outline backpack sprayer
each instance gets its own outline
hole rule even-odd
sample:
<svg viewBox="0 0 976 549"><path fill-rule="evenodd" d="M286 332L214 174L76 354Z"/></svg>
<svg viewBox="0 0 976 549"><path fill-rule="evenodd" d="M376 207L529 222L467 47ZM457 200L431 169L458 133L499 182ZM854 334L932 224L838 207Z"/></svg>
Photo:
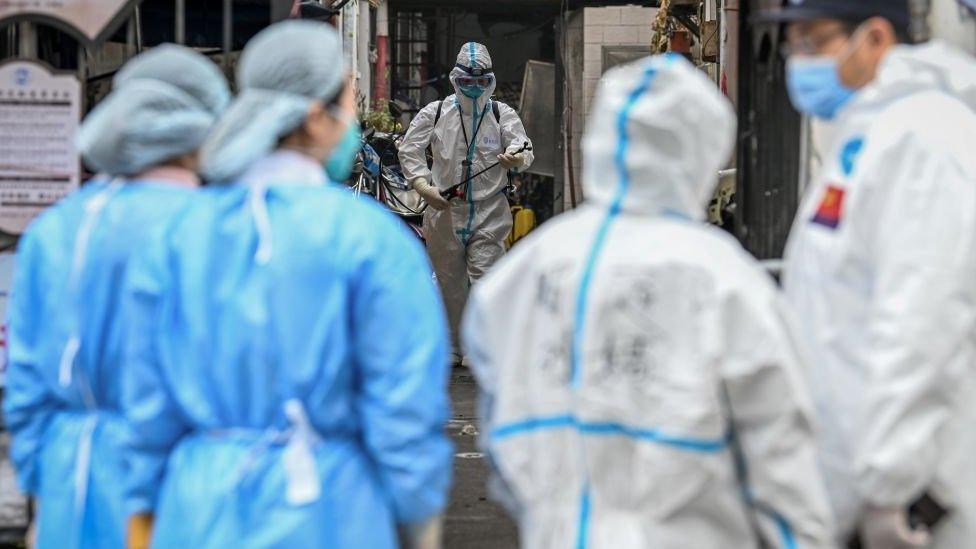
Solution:
<svg viewBox="0 0 976 549"><path fill-rule="evenodd" d="M492 164L480 171L470 176L464 180L440 192L441 196L447 200L452 200L456 198L463 198L466 192L466 185L479 176L496 167L501 163L499 161ZM512 154L516 155L526 151L531 151L532 147L530 143L526 142L515 152L505 154ZM467 160L465 160L465 165L468 165Z"/></svg>

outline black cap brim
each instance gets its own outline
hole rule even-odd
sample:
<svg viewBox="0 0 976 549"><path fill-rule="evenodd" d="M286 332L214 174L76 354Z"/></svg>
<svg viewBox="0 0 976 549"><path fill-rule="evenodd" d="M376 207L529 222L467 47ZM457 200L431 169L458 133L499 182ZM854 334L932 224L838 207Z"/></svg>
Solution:
<svg viewBox="0 0 976 549"><path fill-rule="evenodd" d="M767 10L753 16L752 20L757 23L788 23L802 21L808 21L820 19L846 19L836 13L829 13L821 9L797 7L799 8L784 8L777 10Z"/></svg>
<svg viewBox="0 0 976 549"><path fill-rule="evenodd" d="M751 20L755 23L788 23L826 19L844 21L859 22L875 15L884 17L884 15L867 13L857 7L851 7L847 9L826 9L822 7L785 7L778 10L767 10L755 15Z"/></svg>

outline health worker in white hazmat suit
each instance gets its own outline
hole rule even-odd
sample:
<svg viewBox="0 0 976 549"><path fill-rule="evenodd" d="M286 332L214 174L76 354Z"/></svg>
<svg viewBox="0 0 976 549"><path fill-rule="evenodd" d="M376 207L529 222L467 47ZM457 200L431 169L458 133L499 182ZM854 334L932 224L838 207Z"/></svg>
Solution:
<svg viewBox="0 0 976 549"><path fill-rule="evenodd" d="M505 192L508 170L524 170L534 161L532 146L518 115L512 108L491 98L496 86L491 57L484 45L471 42L462 46L450 78L456 93L441 101L433 102L420 111L412 122L400 146L399 156L405 177L428 203L424 224L428 250L444 299L454 342L454 361L459 362L458 328L471 284L481 278L505 252L505 241L512 228L512 216ZM428 166L427 155L428 147L432 154L432 165ZM452 196L443 196L449 190Z"/></svg>
<svg viewBox="0 0 976 549"><path fill-rule="evenodd" d="M832 548L832 520L817 465L810 405L790 316L772 281L730 235L703 223L705 207L734 142L735 119L731 106L708 78L678 56L651 57L607 73L600 88L584 142L586 202L579 209L556 218L528 237L475 288L465 316L464 342L482 393L483 444L500 481L493 489L519 521L524 548L663 549L716 549L758 547Z"/></svg>
<svg viewBox="0 0 976 549"><path fill-rule="evenodd" d="M976 471L971 457L976 449L976 193L976 62L940 41L910 46L911 13L908 1L862 0L846 3L808 0L803 6L786 7L767 18L788 22L790 54L787 72L792 101L800 112L832 123L834 139L823 151L824 169L808 186L787 245L783 282L813 352L809 378L820 425L820 456L842 543L857 530L864 549L971 548L976 538Z"/></svg>

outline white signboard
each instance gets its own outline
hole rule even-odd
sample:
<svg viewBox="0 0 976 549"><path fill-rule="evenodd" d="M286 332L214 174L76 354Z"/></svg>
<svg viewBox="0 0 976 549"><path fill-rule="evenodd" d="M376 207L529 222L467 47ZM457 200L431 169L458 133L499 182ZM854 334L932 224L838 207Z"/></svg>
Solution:
<svg viewBox="0 0 976 549"><path fill-rule="evenodd" d="M137 3L139 0L0 0L0 23L5 19L11 19L44 22L71 32L91 42L100 41L122 21L127 6Z"/></svg>
<svg viewBox="0 0 976 549"><path fill-rule="evenodd" d="M75 136L79 125L81 88L76 76L54 74L42 64L26 61L14 61L0 65L0 230L12 234L21 234L31 220L44 209L78 187L80 180L80 164L75 145Z"/></svg>

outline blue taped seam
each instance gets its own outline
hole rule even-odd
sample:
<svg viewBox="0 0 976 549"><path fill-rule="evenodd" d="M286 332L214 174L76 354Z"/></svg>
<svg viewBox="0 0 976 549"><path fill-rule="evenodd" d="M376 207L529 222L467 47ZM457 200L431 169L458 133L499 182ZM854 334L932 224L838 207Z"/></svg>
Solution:
<svg viewBox="0 0 976 549"><path fill-rule="evenodd" d="M792 528L787 520L779 514L774 512L768 512L776 524L780 535L782 546L785 549L797 549L797 544Z"/></svg>
<svg viewBox="0 0 976 549"><path fill-rule="evenodd" d="M476 100L472 99L472 136L467 155L468 167L465 175L465 179L471 177L472 165L478 136L476 134L478 126L476 119L476 111L477 104ZM468 181L466 188L469 205L469 209L463 242L466 247L469 243L473 224L474 211L473 192L474 181ZM472 44L471 48L473 61L474 49ZM482 117L484 116L484 112L482 112Z"/></svg>
<svg viewBox="0 0 976 549"><path fill-rule="evenodd" d="M470 178L471 174L473 158L476 150L477 137L476 132L491 103L491 99L487 102L479 117L477 114L477 104L475 99L472 99L472 136L471 141L468 146L467 157L468 166L465 171L464 179ZM475 210L475 203L473 199L473 187L474 181L468 181L466 188L467 199L469 204L469 211L466 226L461 235L462 243L465 247L468 245L472 231L473 221Z"/></svg>
<svg viewBox="0 0 976 549"><path fill-rule="evenodd" d="M682 437L666 434L659 430L639 428L613 422L583 422L570 414L556 416L531 418L521 421L500 426L492 431L491 438L496 441L528 433L563 428L574 428L582 434L594 436L619 436L661 444L692 452L713 453L724 450L729 444L729 437L709 439L705 438Z"/></svg>
<svg viewBox="0 0 976 549"><path fill-rule="evenodd" d="M769 517L774 521L779 532L783 549L797 549L797 544L793 530L787 519L777 512L765 505L759 504L748 485L742 485L743 499L752 509ZM744 457L740 452L734 452L735 461L737 466L740 470L743 479L748 479L748 465ZM757 536L761 536L761 532L756 532ZM734 435L730 432L730 439Z"/></svg>
<svg viewBox="0 0 976 549"><path fill-rule="evenodd" d="M492 431L491 436L494 439L502 439L528 432L566 427L576 426L578 422L572 415L562 415L558 416L537 418L531 418L520 422L507 424L496 428Z"/></svg>
<svg viewBox="0 0 976 549"><path fill-rule="evenodd" d="M575 389L579 388L582 380L582 342L585 331L586 308L588 300L590 285L596 265L612 223L619 214L630 183L626 167L626 156L629 140L627 125L629 113L649 87L658 71L654 66L646 68L638 85L631 92L617 119L618 141L615 159L620 178L617 190L606 215L600 226L585 264L577 296L571 352L571 386ZM584 484L580 521L578 532L577 549L585 549L590 509L588 482ZM617 434L629 436L630 432L621 425L611 424L584 424L574 419L574 423L578 426L581 434ZM588 425L597 429L589 432L585 429ZM616 425L620 429L607 429L612 425ZM658 441L666 443L667 439L662 438Z"/></svg>
<svg viewBox="0 0 976 549"><path fill-rule="evenodd" d="M587 545L589 525L590 520L591 498L589 486L585 485L582 491L580 505L579 528L578 526L576 549L585 549Z"/></svg>
<svg viewBox="0 0 976 549"><path fill-rule="evenodd" d="M619 175L618 187L607 213L599 228L584 268L576 301L576 307L571 358L571 383L574 388L578 388L582 379L582 345L586 324L586 312L590 286L597 261L602 251L610 227L622 208L622 204L630 185L630 181L626 166L626 155L629 144L627 125L629 114L640 98L649 88L657 72L657 67L651 67L646 70L637 86L631 91L625 104L618 115L617 122L618 141L615 156L615 161Z"/></svg>

